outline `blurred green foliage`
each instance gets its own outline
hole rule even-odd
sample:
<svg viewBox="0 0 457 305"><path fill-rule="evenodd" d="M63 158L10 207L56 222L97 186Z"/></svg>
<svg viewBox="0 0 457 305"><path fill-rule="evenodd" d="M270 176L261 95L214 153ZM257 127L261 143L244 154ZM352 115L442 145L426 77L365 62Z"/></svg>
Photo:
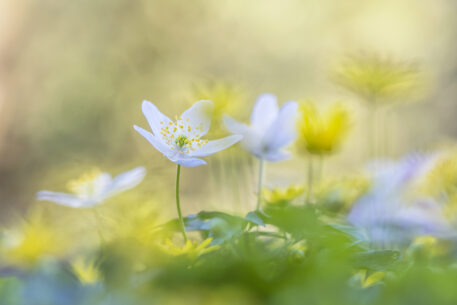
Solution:
<svg viewBox="0 0 457 305"><path fill-rule="evenodd" d="M172 241L165 242L165 237L170 238L180 230L171 222L156 228L148 243L138 243L126 236L113 236L88 252L96 256L99 263L91 266L100 274L90 282L69 265L66 258L58 260L48 258L32 267L3 267L0 285L0 300L7 305L26 304L123 304L127 303L144 304L230 304L234 302L242 304L296 304L300 302L316 304L429 304L433 301L442 304L453 304L457 299L452 284L457 275L453 263L454 252L429 256L420 255L418 246L410 247L406 251L388 250L373 250L358 232L343 225L331 225L321 217L326 212L317 206L272 206L261 213L255 211L257 221L251 221L253 214L245 218L219 212L204 212L186 218L187 230L200 233L203 239L213 236L200 246L199 252L194 252L195 246L172 245Z"/></svg>

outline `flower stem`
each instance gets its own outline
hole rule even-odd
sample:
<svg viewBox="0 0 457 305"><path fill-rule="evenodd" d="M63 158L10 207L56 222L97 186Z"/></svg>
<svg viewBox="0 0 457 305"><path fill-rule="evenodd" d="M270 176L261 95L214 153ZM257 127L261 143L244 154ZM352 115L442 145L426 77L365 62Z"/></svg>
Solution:
<svg viewBox="0 0 457 305"><path fill-rule="evenodd" d="M260 159L259 162L259 167L258 186L258 197L256 210L259 211L260 209L261 204L262 200L262 191L264 176L264 167L265 161L262 159Z"/></svg>
<svg viewBox="0 0 457 305"><path fill-rule="evenodd" d="M311 203L311 198L313 183L313 157L311 156L309 156L308 165L308 180L307 178L308 184L308 190L307 195L305 199L305 205Z"/></svg>
<svg viewBox="0 0 457 305"><path fill-rule="evenodd" d="M180 175L181 165L178 164L177 167L176 187L176 202L178 217L181 230L183 235L184 240L185 244L187 241L187 237L184 222L182 216L180 204L179 189L180 179Z"/></svg>
<svg viewBox="0 0 457 305"><path fill-rule="evenodd" d="M316 181L319 182L320 182L323 177L324 167L324 156L323 154L319 154L318 156L317 167Z"/></svg>
<svg viewBox="0 0 457 305"><path fill-rule="evenodd" d="M102 221L100 215L96 209L96 207L93 207L92 209L94 216L95 219L97 232L99 236L100 241L100 245L104 245L105 241L104 236L103 238L102 227Z"/></svg>
<svg viewBox="0 0 457 305"><path fill-rule="evenodd" d="M368 119L369 128L368 137L369 137L368 142L370 144L369 151L369 156L371 159L375 159L379 156L377 156L378 151L378 139L377 141L378 132L377 128L378 128L377 124L378 124L377 120L378 114L378 108L373 101L373 105L370 106Z"/></svg>

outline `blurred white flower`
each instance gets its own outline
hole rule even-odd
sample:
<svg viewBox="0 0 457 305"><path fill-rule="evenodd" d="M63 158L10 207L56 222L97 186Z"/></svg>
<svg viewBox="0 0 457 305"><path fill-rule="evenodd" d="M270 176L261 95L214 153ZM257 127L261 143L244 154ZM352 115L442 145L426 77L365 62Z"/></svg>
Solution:
<svg viewBox="0 0 457 305"><path fill-rule="evenodd" d="M206 162L198 157L204 157L213 154L229 147L242 139L242 135L233 135L221 139L210 141L201 139L209 130L213 108L213 103L210 101L199 101L183 113L180 117L173 121L159 111L157 107L148 101L143 101L142 107L142 111L150 126L152 133L140 127L135 125L134 129L144 137L160 152L173 162L180 165L188 167L192 167L206 164Z"/></svg>
<svg viewBox="0 0 457 305"><path fill-rule="evenodd" d="M372 243L381 247L404 246L411 242L415 237L423 235L433 235L439 237L449 237L451 232L451 226L443 213L442 205L430 198L411 198L408 193L408 187L428 169L430 162L433 162L433 157L415 156L409 156L398 162L378 162L373 168L373 181L372 188L356 202L348 216L348 221L355 226L366 230Z"/></svg>
<svg viewBox="0 0 457 305"><path fill-rule="evenodd" d="M294 101L286 102L279 110L276 97L271 94L263 94L258 97L251 114L251 126L239 122L225 115L224 120L226 126L231 133L243 135L242 145L246 150L260 159L270 161L278 161L286 159L291 155L287 152L283 151L283 148L292 143L296 137L295 123L298 109L298 104Z"/></svg>
<svg viewBox="0 0 457 305"><path fill-rule="evenodd" d="M107 199L117 194L130 189L139 184L143 179L146 173L145 167L138 167L120 174L113 178L110 174L105 172L103 173L97 171L83 176L79 179L69 182L68 187L73 193L61 193L48 191L44 190L37 193L37 199L42 200L51 201L66 206L76 208L88 208L102 203Z"/></svg>

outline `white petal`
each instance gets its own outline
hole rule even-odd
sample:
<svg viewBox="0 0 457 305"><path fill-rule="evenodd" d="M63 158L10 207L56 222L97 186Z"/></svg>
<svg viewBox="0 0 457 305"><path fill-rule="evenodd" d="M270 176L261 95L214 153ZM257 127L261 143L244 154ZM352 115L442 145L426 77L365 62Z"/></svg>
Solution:
<svg viewBox="0 0 457 305"><path fill-rule="evenodd" d="M37 193L37 199L40 200L49 201L69 207L78 208L90 207L96 205L98 202L91 200L81 200L76 196L72 194L52 192L50 191L41 191Z"/></svg>
<svg viewBox="0 0 457 305"><path fill-rule="evenodd" d="M93 193L95 197L101 196L109 189L112 184L112 178L110 174L105 172L98 175L93 182Z"/></svg>
<svg viewBox="0 0 457 305"><path fill-rule="evenodd" d="M266 130L271 124L275 119L278 113L278 109L277 100L275 96L271 94L261 94L257 99L251 114L251 125L258 130L262 132L266 131Z"/></svg>
<svg viewBox="0 0 457 305"><path fill-rule="evenodd" d="M224 116L223 119L226 126L229 131L234 134L238 134L243 136L241 143L244 149L258 157L260 156L262 149L262 142L261 144L262 137L258 131L248 126L233 119L228 116Z"/></svg>
<svg viewBox="0 0 457 305"><path fill-rule="evenodd" d="M240 135L233 135L221 139L210 141L199 149L195 151L190 153L189 156L198 157L202 157L210 155L220 151L227 148L241 140L244 137Z"/></svg>
<svg viewBox="0 0 457 305"><path fill-rule="evenodd" d="M134 125L134 129L138 132L152 144L156 149L167 157L173 153L173 152L169 147L169 146L161 141L159 137L154 136L149 132L142 128L136 125Z"/></svg>
<svg viewBox="0 0 457 305"><path fill-rule="evenodd" d="M181 116L181 117L185 123L190 125L194 130L198 128L200 137L207 133L210 127L211 122L211 118L214 106L211 101L202 100L197 102L190 108L185 111Z"/></svg>
<svg viewBox="0 0 457 305"><path fill-rule="evenodd" d="M168 117L161 113L155 105L150 102L145 100L142 104L142 111L148 122L154 135L159 137L161 128L166 125L171 121ZM160 123L163 122L162 124Z"/></svg>
<svg viewBox="0 0 457 305"><path fill-rule="evenodd" d="M281 108L278 115L271 125L267 130L264 136L263 141L264 146L267 151L273 151L281 149L281 148L290 144L295 140L296 136L296 120L298 111L298 107L297 102L291 101L284 104Z"/></svg>
<svg viewBox="0 0 457 305"><path fill-rule="evenodd" d="M232 134L238 134L243 135L249 132L250 127L247 125L239 122L226 115L223 115L223 120L226 127Z"/></svg>
<svg viewBox="0 0 457 305"><path fill-rule="evenodd" d="M105 198L119 193L130 189L134 187L140 183L144 178L146 174L146 171L144 167L138 167L120 174L113 178L112 182L108 190L106 191Z"/></svg>
<svg viewBox="0 0 457 305"><path fill-rule="evenodd" d="M172 161L177 164L187 167L194 167L202 165L205 165L206 163L204 160L196 158L179 158L177 159L169 159Z"/></svg>
<svg viewBox="0 0 457 305"><path fill-rule="evenodd" d="M290 158L291 157L290 153L282 151L274 151L272 152L268 152L262 155L261 158L266 160L272 162L282 161Z"/></svg>

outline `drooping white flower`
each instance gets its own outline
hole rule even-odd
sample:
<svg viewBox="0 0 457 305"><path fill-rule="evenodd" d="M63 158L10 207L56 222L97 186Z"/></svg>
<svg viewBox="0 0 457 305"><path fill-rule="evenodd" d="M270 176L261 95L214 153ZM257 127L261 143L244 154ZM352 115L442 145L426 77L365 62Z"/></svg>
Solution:
<svg viewBox="0 0 457 305"><path fill-rule="evenodd" d="M433 162L433 156L414 156L409 156L398 162L378 162L373 168L373 184L370 190L355 203L348 216L348 221L353 225L366 231L372 243L379 246L401 246L408 245L415 237L423 235L432 235L440 237L448 237L451 231L451 227L443 212L443 206L431 198L411 198L408 194L409 186L428 169L430 162Z"/></svg>
<svg viewBox="0 0 457 305"><path fill-rule="evenodd" d="M134 125L134 129L144 137L160 152L173 162L180 165L188 167L192 167L206 164L206 162L199 158L213 154L229 147L242 139L242 135L234 135L211 141L201 138L209 131L211 120L211 116L213 109L213 102L201 100L197 102L174 121L173 121L159 111L155 105L148 101L143 101L142 107L142 111L150 126L152 133L138 126Z"/></svg>
<svg viewBox="0 0 457 305"><path fill-rule="evenodd" d="M251 114L251 123L249 126L224 115L224 121L226 126L231 133L243 135L242 145L246 150L260 159L270 161L279 161L289 158L290 154L282 149L294 141L296 137L295 123L298 110L298 104L294 101L286 102L279 110L276 97L271 94L263 94L258 97Z"/></svg>
<svg viewBox="0 0 457 305"><path fill-rule="evenodd" d="M68 187L73 193L62 193L43 190L37 193L37 199L40 200L51 201L66 206L76 208L86 208L101 204L107 199L117 194L130 189L139 184L143 179L146 173L145 167L138 167L113 177L109 173L96 171L85 175L79 179L69 182Z"/></svg>

